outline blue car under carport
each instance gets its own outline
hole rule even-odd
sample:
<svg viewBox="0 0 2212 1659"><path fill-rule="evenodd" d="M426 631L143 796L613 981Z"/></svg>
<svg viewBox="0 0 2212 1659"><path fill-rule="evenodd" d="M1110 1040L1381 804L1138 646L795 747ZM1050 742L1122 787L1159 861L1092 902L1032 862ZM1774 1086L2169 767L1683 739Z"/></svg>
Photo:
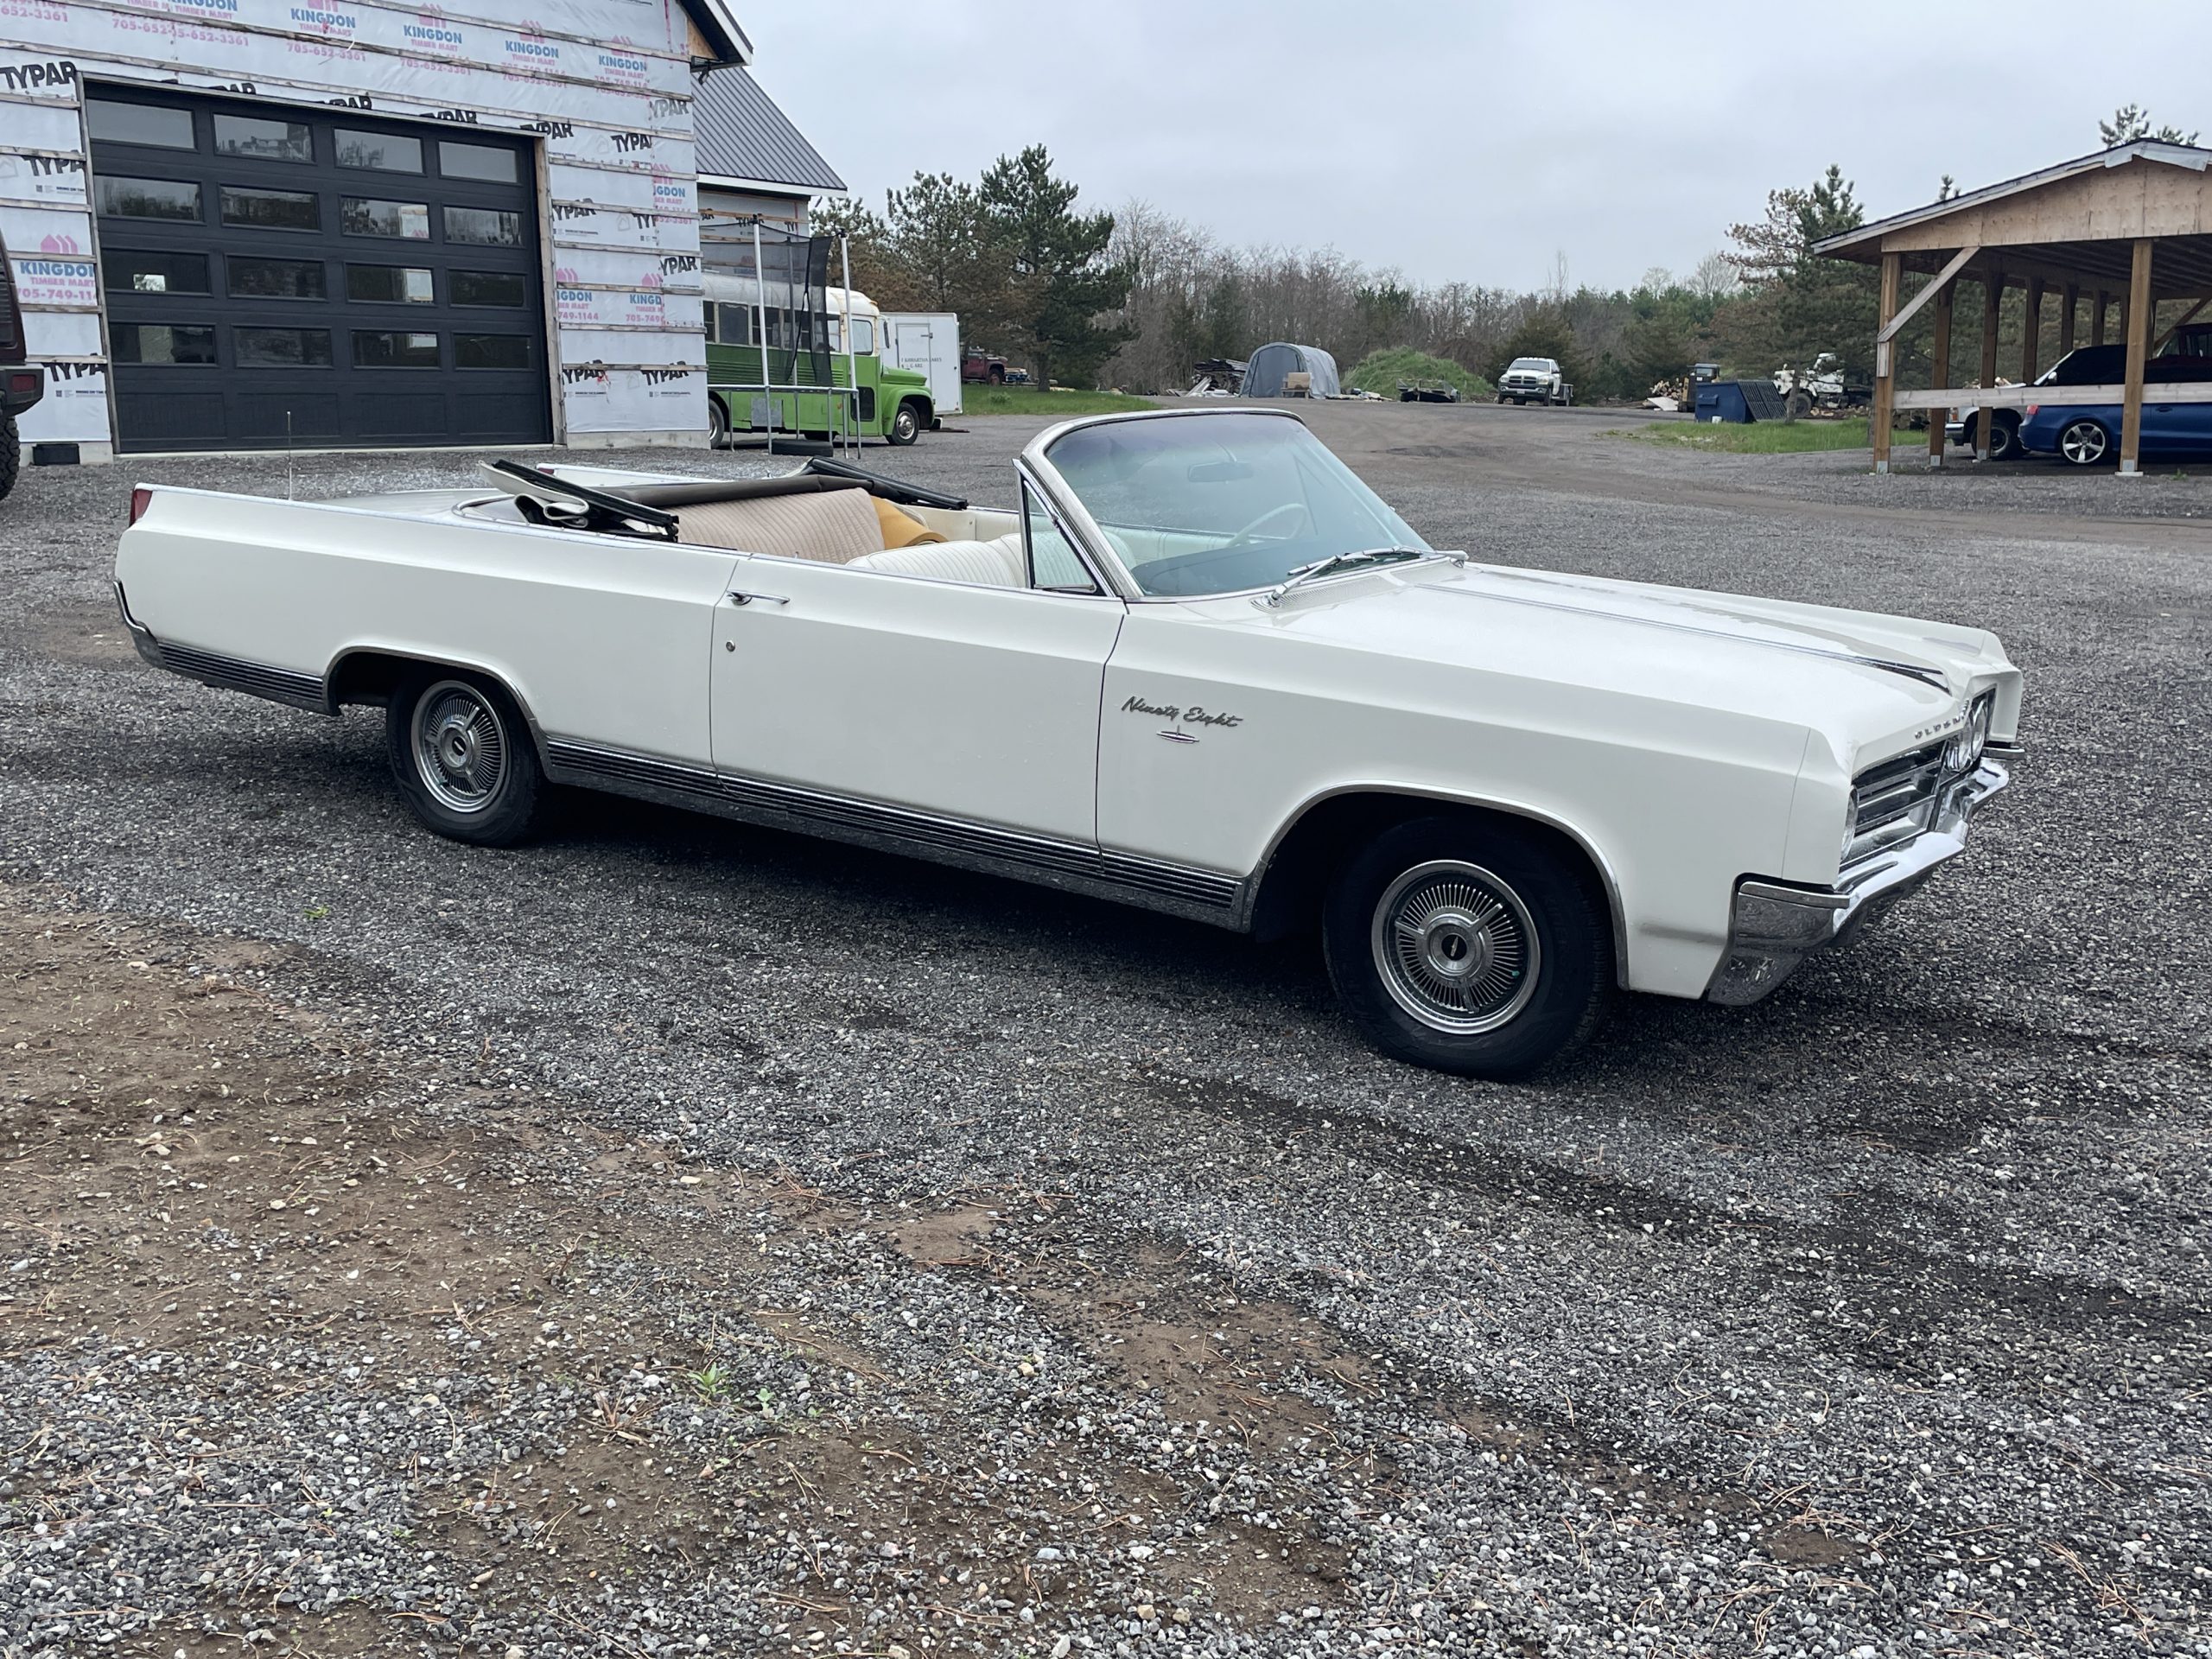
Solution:
<svg viewBox="0 0 2212 1659"><path fill-rule="evenodd" d="M2212 381L2212 333L2184 329L2168 353L2150 359L2145 365L2140 447L2143 454L2212 456L2212 403L2159 401L2160 387ZM2018 433L2022 450L2028 454L2054 455L2072 465L2092 467L2117 459L2120 449L2123 408L2118 402L2101 404L2030 404L2025 407ZM2109 344L2073 351L2036 384L2039 385L2111 385L2125 377L2125 347Z"/></svg>

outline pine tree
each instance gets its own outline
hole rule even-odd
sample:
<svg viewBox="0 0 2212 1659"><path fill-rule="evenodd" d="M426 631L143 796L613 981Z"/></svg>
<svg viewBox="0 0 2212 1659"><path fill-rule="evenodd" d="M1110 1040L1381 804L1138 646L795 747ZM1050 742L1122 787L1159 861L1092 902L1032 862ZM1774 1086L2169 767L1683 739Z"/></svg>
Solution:
<svg viewBox="0 0 2212 1659"><path fill-rule="evenodd" d="M1131 286L1131 273L1105 258L1116 223L1113 213L1080 214L1073 211L1078 187L1053 175L1050 156L1042 145L1032 145L1012 157L1001 156L982 176L978 198L1009 272L1008 314L1028 345L1040 389L1049 390L1056 365L1070 381L1090 378L1135 331L1127 324L1100 324L1097 317L1125 305Z"/></svg>

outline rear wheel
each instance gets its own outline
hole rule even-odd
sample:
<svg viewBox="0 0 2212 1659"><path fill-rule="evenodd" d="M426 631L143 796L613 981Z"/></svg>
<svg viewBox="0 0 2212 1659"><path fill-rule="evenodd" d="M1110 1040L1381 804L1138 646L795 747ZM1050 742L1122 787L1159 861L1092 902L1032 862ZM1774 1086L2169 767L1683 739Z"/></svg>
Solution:
<svg viewBox="0 0 2212 1659"><path fill-rule="evenodd" d="M730 425L726 408L720 397L709 396L709 431L710 447L715 448L727 448L730 441Z"/></svg>
<svg viewBox="0 0 2212 1659"><path fill-rule="evenodd" d="M10 493L18 479L21 461L21 444L15 417L0 416L0 499Z"/></svg>
<svg viewBox="0 0 2212 1659"><path fill-rule="evenodd" d="M925 424L919 405L911 401L900 403L887 437L892 444L900 446L911 445L916 442Z"/></svg>
<svg viewBox="0 0 2212 1659"><path fill-rule="evenodd" d="M2111 451L2111 437L2101 423L2093 419L2083 418L2071 422L2062 430L2058 442L2058 452L2064 461L2077 467L2091 467L2102 463Z"/></svg>
<svg viewBox="0 0 2212 1659"><path fill-rule="evenodd" d="M1991 422L1987 454L1990 461L2009 461L2018 458L2021 452L2018 420L1994 416Z"/></svg>
<svg viewBox="0 0 2212 1659"><path fill-rule="evenodd" d="M1806 418L1810 413L1814 405L1812 397L1801 388L1791 391L1784 399L1784 416L1786 421L1794 422Z"/></svg>
<svg viewBox="0 0 2212 1659"><path fill-rule="evenodd" d="M1324 911L1324 950L1332 982L1350 1015L1372 1045L1397 1059L1446 1071L1503 1079L1523 1077L1587 1039L1601 1015L1612 982L1612 935L1604 906L1579 872L1536 834L1452 817L1414 819L1383 833L1351 861L1332 887Z"/></svg>
<svg viewBox="0 0 2212 1659"><path fill-rule="evenodd" d="M544 785L532 737L512 697L496 683L471 672L427 667L410 671L394 689L387 712L387 748L395 779L417 817L429 829L451 838L488 846L512 846L528 836Z"/></svg>

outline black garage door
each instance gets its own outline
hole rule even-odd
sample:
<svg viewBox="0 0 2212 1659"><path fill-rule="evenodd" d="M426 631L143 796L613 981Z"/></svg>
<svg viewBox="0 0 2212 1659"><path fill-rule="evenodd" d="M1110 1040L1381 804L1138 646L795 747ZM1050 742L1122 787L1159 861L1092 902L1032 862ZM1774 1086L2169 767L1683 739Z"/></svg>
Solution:
<svg viewBox="0 0 2212 1659"><path fill-rule="evenodd" d="M120 447L128 450L546 442L550 437L542 278L534 196L534 158L526 142L465 129L378 120L363 114L93 86L86 104Z"/></svg>

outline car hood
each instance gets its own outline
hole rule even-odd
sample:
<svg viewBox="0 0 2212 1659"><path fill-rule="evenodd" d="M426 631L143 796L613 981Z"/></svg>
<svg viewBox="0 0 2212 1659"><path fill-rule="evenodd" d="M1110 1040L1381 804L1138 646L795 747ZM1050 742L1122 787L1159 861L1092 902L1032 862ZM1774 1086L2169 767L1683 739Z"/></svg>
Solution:
<svg viewBox="0 0 2212 1659"><path fill-rule="evenodd" d="M1438 563L1357 575L1294 591L1272 609L1243 600L1208 601L1210 607L1239 607L1260 626L1363 651L1723 713L1751 722L1777 722L1822 734L1846 773L1934 741L1953 728L1968 702L1985 690L1999 690L1996 730L2010 734L2018 713L2018 678L1995 636L1985 631L1883 614L1554 572Z"/></svg>

